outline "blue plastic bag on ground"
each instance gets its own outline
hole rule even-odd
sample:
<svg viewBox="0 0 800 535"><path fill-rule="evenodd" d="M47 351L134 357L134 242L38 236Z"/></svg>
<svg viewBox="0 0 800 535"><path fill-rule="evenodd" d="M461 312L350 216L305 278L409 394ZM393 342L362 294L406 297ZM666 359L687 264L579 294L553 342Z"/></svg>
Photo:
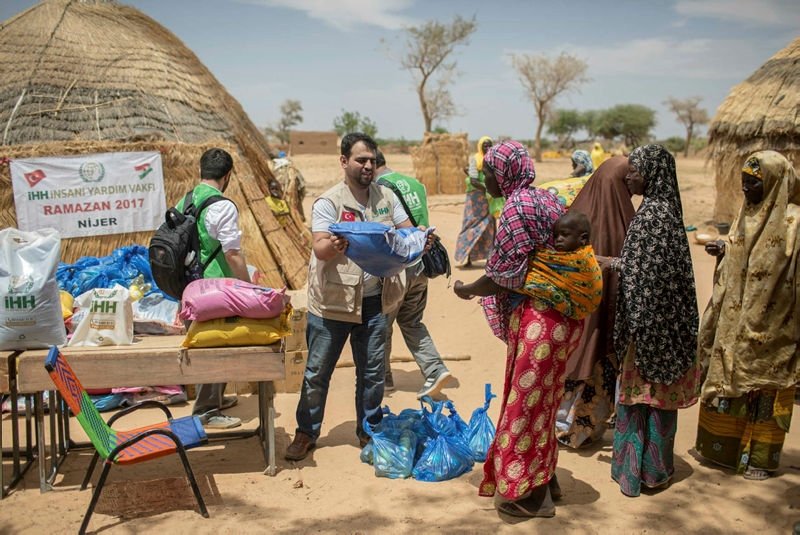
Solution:
<svg viewBox="0 0 800 535"><path fill-rule="evenodd" d="M363 450L371 446L371 456L376 476L395 479L409 477L413 471L416 446L416 437L414 432L401 426L390 426L380 431L373 431L369 423L365 417L363 424L364 430L372 439ZM364 460L370 456L362 451L362 461L369 462Z"/></svg>
<svg viewBox="0 0 800 535"><path fill-rule="evenodd" d="M445 402L435 401L426 395L421 401L423 415L436 435L426 442L424 450L414 467L412 474L415 479L428 482L443 481L457 477L471 470L473 465L472 454L463 434L459 429L459 421L463 426L463 420L451 409L451 418L441 413L445 406L452 407L452 401ZM424 407L424 403L430 404L432 408L430 412Z"/></svg>
<svg viewBox="0 0 800 535"><path fill-rule="evenodd" d="M448 419L452 422L457 434L462 437L465 443L467 443L469 438L468 431L468 425L458 414L452 401L448 400L444 402L445 407L449 410L449 414Z"/></svg>
<svg viewBox="0 0 800 535"><path fill-rule="evenodd" d="M467 441L474 460L480 462L485 461L488 449L495 437L495 427L487 413L492 398L496 397L491 391L491 384L485 384L485 405L474 410L470 419L467 432Z"/></svg>
<svg viewBox="0 0 800 535"><path fill-rule="evenodd" d="M412 475L416 480L431 482L448 480L459 476L471 470L473 465L473 460L470 450L461 439L453 435L440 434L437 438L428 441L424 450L419 460L413 468Z"/></svg>
<svg viewBox="0 0 800 535"><path fill-rule="evenodd" d="M329 230L332 234L346 238L349 244L345 251L345 255L367 273L379 277L388 277L398 274L419 257L424 251L428 234L433 231L433 227L424 231L414 227L409 227L397 229L381 223L367 221L365 222L341 222L330 225Z"/></svg>

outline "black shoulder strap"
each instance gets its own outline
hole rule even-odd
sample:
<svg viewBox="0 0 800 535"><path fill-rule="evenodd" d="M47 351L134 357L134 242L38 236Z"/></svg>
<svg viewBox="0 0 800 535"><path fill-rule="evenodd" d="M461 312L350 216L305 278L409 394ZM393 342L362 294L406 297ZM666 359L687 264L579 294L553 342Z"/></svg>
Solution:
<svg viewBox="0 0 800 535"><path fill-rule="evenodd" d="M195 213L199 224L199 219L202 212L209 206L214 203L224 200L230 200L221 195L212 195L203 201L200 206L195 208L194 213ZM219 244L205 262L201 263L201 273L203 273L208 266L216 257L221 251L221 244ZM192 194L191 190L187 195L184 201L184 212L185 214L191 202Z"/></svg>
<svg viewBox="0 0 800 535"><path fill-rule="evenodd" d="M395 184L389 181L384 178L378 178L378 184L386 187L393 191L401 203L413 226L417 226L417 223L414 218L407 204L404 199L402 194Z"/></svg>

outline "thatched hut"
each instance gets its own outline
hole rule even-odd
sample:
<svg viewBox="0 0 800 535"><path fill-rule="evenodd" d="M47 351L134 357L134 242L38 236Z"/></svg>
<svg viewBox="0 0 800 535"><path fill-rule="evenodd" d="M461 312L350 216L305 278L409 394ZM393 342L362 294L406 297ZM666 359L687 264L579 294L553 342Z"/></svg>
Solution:
<svg viewBox="0 0 800 535"><path fill-rule="evenodd" d="M744 197L741 192L741 168L746 158L754 152L767 149L775 150L783 154L797 167L800 162L800 37L777 53L743 82L735 86L718 109L709 129L709 157L714 168L717 194L713 218L719 223L732 222Z"/></svg>
<svg viewBox="0 0 800 535"><path fill-rule="evenodd" d="M210 146L222 146L234 155L236 179L226 193L240 208L247 261L263 271L270 285L299 288L305 283L311 236L296 213L291 224L282 228L263 199L271 175L267 142L241 107L191 51L174 34L134 8L102 0L47 0L0 24L0 157L15 158L109 152L157 150L162 153L166 202L171 207L197 182L199 156ZM62 259L69 263L84 255L104 256L119 246L135 243L148 244L151 233L128 233L93 239L65 239L62 244ZM17 224L7 164L0 168L0 228Z"/></svg>

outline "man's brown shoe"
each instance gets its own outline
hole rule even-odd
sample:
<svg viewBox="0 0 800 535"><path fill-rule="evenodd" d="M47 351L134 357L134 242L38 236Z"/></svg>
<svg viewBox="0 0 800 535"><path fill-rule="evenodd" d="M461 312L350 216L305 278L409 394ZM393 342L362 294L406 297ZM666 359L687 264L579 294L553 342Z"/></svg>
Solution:
<svg viewBox="0 0 800 535"><path fill-rule="evenodd" d="M305 458L315 446L315 441L308 435L302 432L298 431L292 443L288 447L285 454L285 459L292 461L299 461Z"/></svg>

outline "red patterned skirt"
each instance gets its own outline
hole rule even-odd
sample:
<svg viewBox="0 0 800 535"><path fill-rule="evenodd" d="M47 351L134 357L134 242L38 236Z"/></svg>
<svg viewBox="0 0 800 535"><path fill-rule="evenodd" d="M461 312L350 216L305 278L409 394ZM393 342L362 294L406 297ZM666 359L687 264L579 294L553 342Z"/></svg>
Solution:
<svg viewBox="0 0 800 535"><path fill-rule="evenodd" d="M504 499L515 500L522 498L534 488L548 483L555 471L558 453L558 444L555 433L556 413L564 393L566 360L579 343L584 321L567 318L536 299L529 299L515 309L510 319L504 392L500 416L495 438L488 451L484 467L484 478L479 488L479 495L492 497L497 491Z"/></svg>

